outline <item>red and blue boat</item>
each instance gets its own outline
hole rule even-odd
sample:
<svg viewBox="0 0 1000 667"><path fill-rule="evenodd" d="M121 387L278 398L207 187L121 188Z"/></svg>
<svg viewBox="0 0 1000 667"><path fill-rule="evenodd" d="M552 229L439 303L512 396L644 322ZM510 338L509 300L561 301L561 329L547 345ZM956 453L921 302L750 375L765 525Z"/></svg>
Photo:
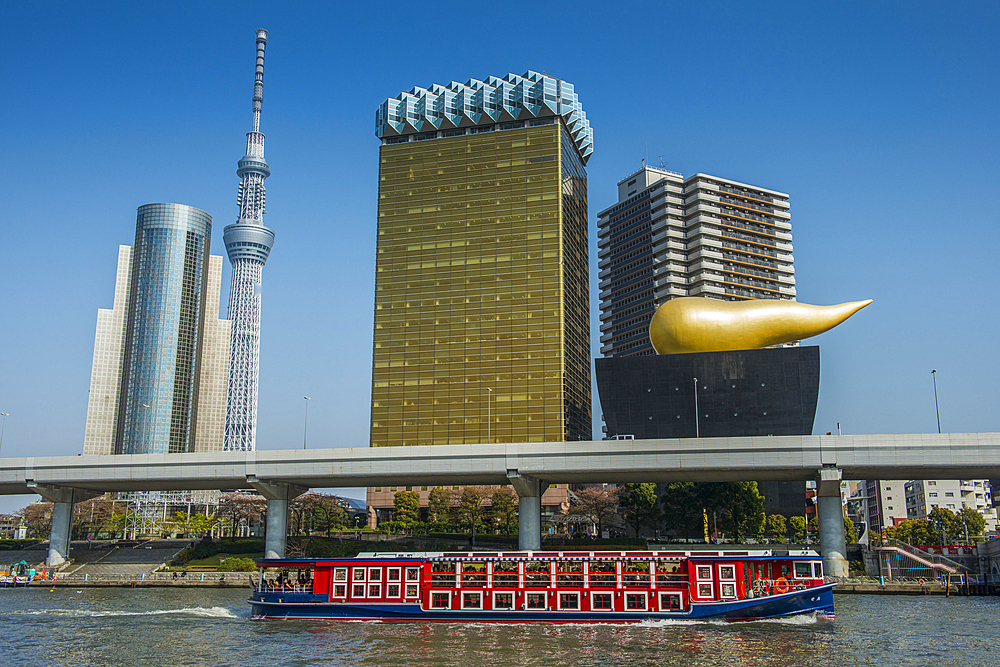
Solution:
<svg viewBox="0 0 1000 667"><path fill-rule="evenodd" d="M254 618L458 622L630 623L671 619L706 620L751 620L811 614L829 618L834 616L832 585L824 583L821 557L810 551L779 553L764 551L691 551L505 552L364 553L354 558L256 560L261 572L249 602Z"/></svg>

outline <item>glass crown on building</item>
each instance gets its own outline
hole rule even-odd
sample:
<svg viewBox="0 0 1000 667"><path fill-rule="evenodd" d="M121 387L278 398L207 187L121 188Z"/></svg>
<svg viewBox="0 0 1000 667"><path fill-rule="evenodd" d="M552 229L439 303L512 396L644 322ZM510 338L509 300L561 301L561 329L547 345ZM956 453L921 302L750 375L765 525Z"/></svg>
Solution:
<svg viewBox="0 0 1000 667"><path fill-rule="evenodd" d="M504 78L489 77L484 81L472 79L463 84L454 81L445 86L435 84L428 89L416 87L382 103L376 112L375 133L381 139L515 121L557 116L561 116L585 164L593 150L593 132L572 85L564 81L528 70L523 76L508 73Z"/></svg>

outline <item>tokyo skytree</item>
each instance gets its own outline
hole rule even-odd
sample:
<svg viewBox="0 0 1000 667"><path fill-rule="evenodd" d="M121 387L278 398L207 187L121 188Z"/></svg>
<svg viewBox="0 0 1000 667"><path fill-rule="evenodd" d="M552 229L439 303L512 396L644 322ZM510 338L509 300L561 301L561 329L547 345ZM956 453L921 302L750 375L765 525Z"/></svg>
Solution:
<svg viewBox="0 0 1000 667"><path fill-rule="evenodd" d="M274 243L274 232L262 224L265 210L265 179L271 174L264 156L264 134L259 131L263 92L263 69L267 30L256 30L256 65L254 91L252 100L253 128L247 135L246 154L238 163L237 175L241 178L238 194L239 216L237 222L224 228L224 241L232 269L232 277L228 316L232 326L224 450L255 450L258 390L262 270Z"/></svg>

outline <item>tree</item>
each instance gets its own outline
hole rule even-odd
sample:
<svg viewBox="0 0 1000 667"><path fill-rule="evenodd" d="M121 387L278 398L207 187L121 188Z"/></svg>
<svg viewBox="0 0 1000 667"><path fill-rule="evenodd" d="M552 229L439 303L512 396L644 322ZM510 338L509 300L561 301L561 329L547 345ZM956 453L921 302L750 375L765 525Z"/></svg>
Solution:
<svg viewBox="0 0 1000 667"><path fill-rule="evenodd" d="M789 525L791 530L793 542L800 544L804 543L806 538L806 522L804 517L796 515L791 517L789 520Z"/></svg>
<svg viewBox="0 0 1000 667"><path fill-rule="evenodd" d="M402 525L406 527L410 527L419 521L420 515L420 496L419 492L413 491L399 491L394 494L394 519Z"/></svg>
<svg viewBox="0 0 1000 667"><path fill-rule="evenodd" d="M103 532L110 532L112 528L111 523L114 508L112 502L108 500L106 495L79 503L74 506L73 521L73 531L77 538L83 539L92 534L96 535Z"/></svg>
<svg viewBox="0 0 1000 667"><path fill-rule="evenodd" d="M241 525L249 526L260 522L266 512L267 502L261 495L238 492L222 494L219 499L218 511L217 515L220 521L229 526L231 537L235 538ZM207 516L202 515L205 519L198 519L201 523L197 526L191 525L192 532L206 534L216 527L218 523L212 525Z"/></svg>
<svg viewBox="0 0 1000 667"><path fill-rule="evenodd" d="M289 503L289 521L290 527L294 527L292 534L297 535L308 533L312 525L312 522L317 502L316 494L310 492L299 496Z"/></svg>
<svg viewBox="0 0 1000 667"><path fill-rule="evenodd" d="M845 544L853 544L857 543L857 533L854 522L849 517L845 516L844 519L844 524Z"/></svg>
<svg viewBox="0 0 1000 667"><path fill-rule="evenodd" d="M42 538L46 538L50 535L52 518L53 503L40 501L32 503L14 513L21 518L27 527L29 533L36 537Z"/></svg>
<svg viewBox="0 0 1000 667"><path fill-rule="evenodd" d="M760 494L756 482L729 482L718 484L713 495L713 505L722 512L723 529L732 536L733 542L744 543L748 537L762 536L765 518L764 499Z"/></svg>
<svg viewBox="0 0 1000 667"><path fill-rule="evenodd" d="M430 491L428 502L428 509L431 522L436 523L443 523L447 521L451 512L452 506L454 499L454 494L452 490L445 487L436 487Z"/></svg>
<svg viewBox="0 0 1000 667"><path fill-rule="evenodd" d="M605 522L616 513L619 505L618 498L621 491L617 488L611 487L591 486L578 491L571 495L570 502L570 509L572 513L583 515L598 527L598 535L603 535L603 527Z"/></svg>
<svg viewBox="0 0 1000 667"><path fill-rule="evenodd" d="M491 512L494 520L508 536L513 532L518 520L518 499L512 488L508 486L503 486L494 490L491 500Z"/></svg>
<svg viewBox="0 0 1000 667"><path fill-rule="evenodd" d="M459 501L458 511L460 521L467 526L473 537L473 545L476 532L476 528L481 518L483 501L485 495L484 491L481 487L471 486L467 486L462 489Z"/></svg>
<svg viewBox="0 0 1000 667"><path fill-rule="evenodd" d="M347 519L348 514L346 501L338 496L327 494L316 494L317 498L314 521L316 528L330 537L333 529L339 527L343 527Z"/></svg>
<svg viewBox="0 0 1000 667"><path fill-rule="evenodd" d="M934 507L927 518L931 525L937 533L938 537L934 544L945 544L948 538L957 538L960 530L964 537L964 527L959 529L960 521L956 526L955 515L952 511L945 508L939 507Z"/></svg>
<svg viewBox="0 0 1000 667"><path fill-rule="evenodd" d="M981 536L986 525L985 518L976 510L968 507L964 507L956 514L956 522L960 527L961 531L960 536L964 540L967 531L968 537Z"/></svg>
<svg viewBox="0 0 1000 667"><path fill-rule="evenodd" d="M704 524L704 506L701 491L703 485L689 482L667 483L659 499L661 507L661 515L667 531L673 533L680 538L689 538L693 533L702 534Z"/></svg>
<svg viewBox="0 0 1000 667"><path fill-rule="evenodd" d="M620 486L619 501L622 516L627 526L632 526L635 538L644 526L654 526L658 519L659 515L655 483L629 483Z"/></svg>
<svg viewBox="0 0 1000 667"><path fill-rule="evenodd" d="M767 531L773 542L783 542L787 541L787 520L782 514L772 514L767 517L766 522Z"/></svg>

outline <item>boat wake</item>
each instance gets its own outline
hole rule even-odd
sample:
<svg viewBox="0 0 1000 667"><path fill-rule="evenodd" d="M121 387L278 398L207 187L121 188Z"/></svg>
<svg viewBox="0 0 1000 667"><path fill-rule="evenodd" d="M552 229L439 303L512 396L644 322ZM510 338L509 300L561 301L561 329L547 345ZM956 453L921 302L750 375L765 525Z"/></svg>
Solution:
<svg viewBox="0 0 1000 667"><path fill-rule="evenodd" d="M116 617L170 615L183 615L214 618L241 618L229 610L222 607L189 607L187 608L145 611L105 610L71 609L55 609L28 611L12 611L7 613L13 615L38 616L87 617Z"/></svg>
<svg viewBox="0 0 1000 667"><path fill-rule="evenodd" d="M659 619L642 621L639 625L645 627L690 626L697 625L738 626L749 624L772 624L796 626L807 626L828 623L830 619L820 613L814 612L807 614L802 614L793 616L748 620L706 619Z"/></svg>

